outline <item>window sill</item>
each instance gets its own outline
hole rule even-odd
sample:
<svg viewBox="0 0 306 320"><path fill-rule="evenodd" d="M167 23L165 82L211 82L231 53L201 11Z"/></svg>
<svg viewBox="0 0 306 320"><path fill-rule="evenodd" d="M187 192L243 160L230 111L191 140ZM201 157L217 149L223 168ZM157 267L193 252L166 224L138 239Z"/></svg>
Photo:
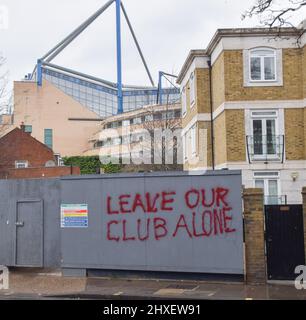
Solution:
<svg viewBox="0 0 306 320"><path fill-rule="evenodd" d="M255 80L249 79L249 80L248 82L252 84L253 83L277 83L278 81L277 79L269 80Z"/></svg>
<svg viewBox="0 0 306 320"><path fill-rule="evenodd" d="M260 157L251 157L251 161L258 162L281 162L281 158L277 156L273 157L264 157L266 158Z"/></svg>
<svg viewBox="0 0 306 320"><path fill-rule="evenodd" d="M277 86L279 87L283 86L283 81L282 79L280 80L274 80L270 81L264 80L266 81L261 80L257 81L254 80L245 82L244 85L244 87L273 87Z"/></svg>

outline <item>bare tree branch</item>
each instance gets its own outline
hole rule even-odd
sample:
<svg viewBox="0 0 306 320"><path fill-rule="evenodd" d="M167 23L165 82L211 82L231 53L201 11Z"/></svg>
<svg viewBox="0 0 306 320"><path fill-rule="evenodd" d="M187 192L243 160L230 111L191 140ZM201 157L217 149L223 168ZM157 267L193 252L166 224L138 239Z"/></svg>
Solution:
<svg viewBox="0 0 306 320"><path fill-rule="evenodd" d="M8 85L8 73L7 71L3 71L4 66L6 61L4 57L0 56L0 136L4 133L11 124L11 122L9 119L5 119L5 121L2 121L3 116L1 115L10 113L10 107L12 104L12 96L7 87Z"/></svg>
<svg viewBox="0 0 306 320"><path fill-rule="evenodd" d="M143 128L149 132L151 136L151 145L147 145L148 150L152 150L151 151L152 160L154 160L154 149L160 151L162 155L162 165L164 170L174 170L175 166L179 167L178 162L179 162L177 150L178 146L178 142L175 138L168 146L169 141L162 140L157 144L154 138L155 130L158 129L163 131L168 130L174 132L181 127L181 123L177 118L168 116L170 111L175 113L175 106L178 104L170 101L170 94L168 93L166 98L166 102L164 105L164 109L157 111L155 106L150 106L147 110L147 115L151 116L152 121L148 121L143 124ZM174 164L166 164L166 152L173 152L174 158ZM160 115L160 119L155 119L155 116L157 116ZM162 119L162 112L166 116Z"/></svg>
<svg viewBox="0 0 306 320"><path fill-rule="evenodd" d="M5 64L5 58L0 56L0 114L6 111L8 107L10 98L9 99L9 94L7 89L8 81L8 72L6 71L2 71L3 68Z"/></svg>
<svg viewBox="0 0 306 320"><path fill-rule="evenodd" d="M248 18L252 18L254 16L258 16L262 25L272 28L273 27L282 27L287 26L294 27L290 20L292 17L290 14L294 15L297 11L299 11L305 7L306 7L306 0L284 0L280 1L274 0L256 0L255 4L248 10L243 13L242 19Z"/></svg>

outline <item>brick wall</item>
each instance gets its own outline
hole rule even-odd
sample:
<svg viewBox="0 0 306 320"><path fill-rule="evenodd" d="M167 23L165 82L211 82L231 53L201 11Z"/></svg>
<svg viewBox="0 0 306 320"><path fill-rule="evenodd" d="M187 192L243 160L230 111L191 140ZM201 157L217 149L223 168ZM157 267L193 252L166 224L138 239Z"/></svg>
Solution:
<svg viewBox="0 0 306 320"><path fill-rule="evenodd" d="M227 150L227 160L231 162L232 161L246 161L246 147L245 124L245 119L244 110L225 110L226 122L226 128Z"/></svg>
<svg viewBox="0 0 306 320"><path fill-rule="evenodd" d="M304 231L304 242L305 258L306 256L306 187L304 187L302 191L303 203L303 215Z"/></svg>
<svg viewBox="0 0 306 320"><path fill-rule="evenodd" d="M283 73L284 85L279 87L244 87L243 76L243 50L224 51L224 61L225 83L225 101L238 101L261 100L288 100L303 99L302 54L302 49L283 49Z"/></svg>
<svg viewBox="0 0 306 320"><path fill-rule="evenodd" d="M245 240L245 254L246 276L247 283L266 283L266 269L265 250L264 227L264 204L263 189L245 189L243 193L244 205Z"/></svg>
<svg viewBox="0 0 306 320"><path fill-rule="evenodd" d="M37 168L33 168L15 169L8 169L7 171L1 172L0 173L0 179L21 179L44 178L48 178L64 176L73 175L80 175L80 168L78 167L41 167Z"/></svg>
<svg viewBox="0 0 306 320"><path fill-rule="evenodd" d="M192 169L211 167L212 165L212 158L211 135L211 123L206 121L198 121L197 124L197 156L199 157L199 161L197 162L186 162L184 165L184 170L194 170ZM206 141L204 143L200 140L200 136L202 140L202 138L206 138ZM192 154L188 154L189 160Z"/></svg>
<svg viewBox="0 0 306 320"><path fill-rule="evenodd" d="M302 64L303 76L303 96L305 100L306 98L306 44L303 48Z"/></svg>
<svg viewBox="0 0 306 320"><path fill-rule="evenodd" d="M283 86L271 87L244 87L243 70L244 67L242 50L228 50L221 53L212 66L212 89L213 109L216 110L222 103L234 101L277 100L299 100L306 96L306 61L306 46L302 49L283 49ZM228 162L247 161L245 122L245 117L244 110L235 109L237 110L226 110L214 120L215 150L215 164L218 165ZM302 160L306 159L306 108L302 109L285 109L285 130L286 160ZM189 100L191 90L187 90L187 113L182 122L183 129L189 124L196 115L201 113L210 114L209 77L209 69L196 69L196 77L197 97L195 105L191 110ZM198 166L190 165L185 165L184 169L194 169ZM210 123L205 126L210 128ZM200 151L202 146L198 146Z"/></svg>
<svg viewBox="0 0 306 320"><path fill-rule="evenodd" d="M197 86L196 93L196 101L198 113L210 113L210 86L209 69L207 68L199 68L197 69L196 70L196 81Z"/></svg>
<svg viewBox="0 0 306 320"><path fill-rule="evenodd" d="M195 80L196 78L195 86L196 84L195 95L196 99L193 106L190 105L190 82L187 83L186 88L186 92L187 110L186 114L183 118L182 123L183 128L187 126L192 119L199 113L210 113L210 92L209 73L209 69L205 68L197 68L195 71Z"/></svg>
<svg viewBox="0 0 306 320"><path fill-rule="evenodd" d="M223 164L227 162L227 150L226 127L226 123L225 112L224 112L218 116L214 121L214 135L215 153L215 165L219 165Z"/></svg>
<svg viewBox="0 0 306 320"><path fill-rule="evenodd" d="M305 122L304 117L304 109L285 109L285 136L286 156L286 160L301 160L305 159L305 149L304 151L305 145L304 126Z"/></svg>
<svg viewBox="0 0 306 320"><path fill-rule="evenodd" d="M216 110L221 104L225 102L225 90L224 69L224 53L222 53L215 62L212 67L212 87L213 105L213 109Z"/></svg>
<svg viewBox="0 0 306 320"><path fill-rule="evenodd" d="M245 119L243 110L225 110L214 120L215 160L215 164L218 165L228 162L241 161L246 161L246 149L245 126Z"/></svg>
<svg viewBox="0 0 306 320"><path fill-rule="evenodd" d="M306 106L303 110L304 124L304 159L306 159Z"/></svg>
<svg viewBox="0 0 306 320"><path fill-rule="evenodd" d="M20 128L16 128L10 132L6 135L0 139L0 171L15 168L15 161L20 160L28 161L29 167L41 167L45 166L46 162L51 161L55 161L53 151L40 142L35 139L28 133L23 132Z"/></svg>
<svg viewBox="0 0 306 320"><path fill-rule="evenodd" d="M186 88L186 113L182 118L182 126L183 128L186 127L193 118L197 113L196 105L191 108L190 103L190 82L188 81L185 88Z"/></svg>

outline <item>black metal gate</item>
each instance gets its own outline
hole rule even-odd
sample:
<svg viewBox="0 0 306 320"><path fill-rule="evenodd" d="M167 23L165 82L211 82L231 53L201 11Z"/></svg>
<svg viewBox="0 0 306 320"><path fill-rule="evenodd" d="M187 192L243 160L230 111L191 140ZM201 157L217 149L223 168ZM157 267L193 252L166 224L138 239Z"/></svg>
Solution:
<svg viewBox="0 0 306 320"><path fill-rule="evenodd" d="M296 278L294 271L296 266L305 264L303 216L303 210L302 205L266 205L265 210L266 240L268 279L271 280L292 280Z"/></svg>

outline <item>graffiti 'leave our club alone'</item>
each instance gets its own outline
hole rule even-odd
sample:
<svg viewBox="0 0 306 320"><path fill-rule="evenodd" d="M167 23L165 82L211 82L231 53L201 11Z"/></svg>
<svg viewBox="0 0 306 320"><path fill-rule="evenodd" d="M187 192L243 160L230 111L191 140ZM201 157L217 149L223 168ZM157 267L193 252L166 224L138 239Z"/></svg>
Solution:
<svg viewBox="0 0 306 320"><path fill-rule="evenodd" d="M184 193L184 199L185 207L179 208L176 205L176 197L178 196L175 191L164 191L152 194L148 193L144 195L138 194L121 194L116 198L109 196L107 198L107 215L112 219L108 221L106 230L107 240L116 242L158 240L169 237L174 238L182 236L188 239L197 238L206 238L226 234L234 233L236 229L232 227L233 219L232 210L227 199L229 192L228 188L218 187L210 190L200 189L191 189ZM168 222L169 213L172 219L177 217L176 224ZM135 216L139 218L135 221ZM142 215L146 212L146 216Z"/></svg>

